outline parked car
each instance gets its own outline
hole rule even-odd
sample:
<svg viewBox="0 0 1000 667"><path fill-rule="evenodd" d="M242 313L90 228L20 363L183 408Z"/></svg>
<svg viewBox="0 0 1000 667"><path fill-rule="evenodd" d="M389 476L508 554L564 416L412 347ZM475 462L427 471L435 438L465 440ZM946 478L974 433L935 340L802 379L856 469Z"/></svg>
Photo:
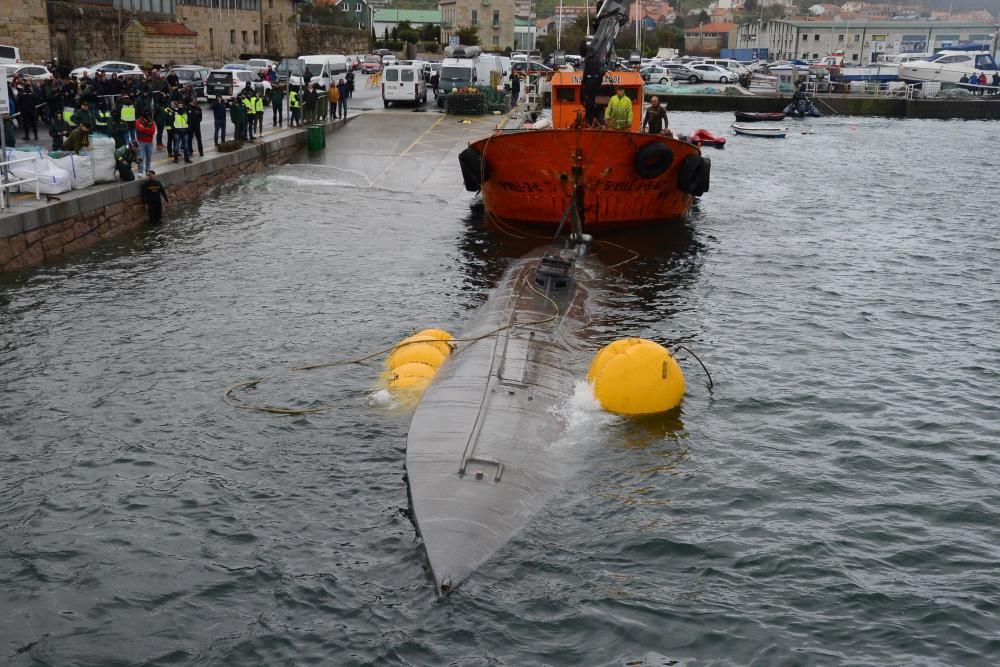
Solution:
<svg viewBox="0 0 1000 667"><path fill-rule="evenodd" d="M659 66L652 66L644 68L640 72L642 79L648 83L667 84L672 78L670 71L663 67Z"/></svg>
<svg viewBox="0 0 1000 667"><path fill-rule="evenodd" d="M191 85L195 93L195 98L207 98L206 83L211 70L204 67L192 65L183 65L172 68L169 73L174 73L177 77L181 86Z"/></svg>
<svg viewBox="0 0 1000 667"><path fill-rule="evenodd" d="M22 64L18 47L2 45L0 45L0 65L15 65Z"/></svg>
<svg viewBox="0 0 1000 667"><path fill-rule="evenodd" d="M208 76L206 84L207 97L213 99L217 96L228 99L240 93L249 82L255 91L259 90L263 92L265 105L269 104L271 86L270 82L262 80L256 73L246 70L221 69L211 71Z"/></svg>
<svg viewBox="0 0 1000 667"><path fill-rule="evenodd" d="M380 72L382 69L382 63L381 56L377 55L370 55L365 57L365 59L361 66L362 73L369 74Z"/></svg>
<svg viewBox="0 0 1000 667"><path fill-rule="evenodd" d="M233 70L252 71L249 65L242 63L231 63L223 65L222 69L229 70Z"/></svg>
<svg viewBox="0 0 1000 667"><path fill-rule="evenodd" d="M663 66L675 80L686 80L691 83L696 83L701 80L698 72L694 70L691 66L681 63L667 63Z"/></svg>
<svg viewBox="0 0 1000 667"><path fill-rule="evenodd" d="M142 76L145 74L137 64L118 61L102 61L88 67L82 67L76 68L70 71L70 76L80 78L85 74L91 78L95 77L98 72L104 73L105 75L118 74L119 77L126 76Z"/></svg>
<svg viewBox="0 0 1000 667"><path fill-rule="evenodd" d="M250 70L262 76L264 72L269 68L267 67L276 68L278 63L268 59L251 59L247 61L246 65Z"/></svg>
<svg viewBox="0 0 1000 667"><path fill-rule="evenodd" d="M717 65L703 63L696 63L690 66L697 76L699 81L726 83L739 79L737 74L725 68Z"/></svg>
<svg viewBox="0 0 1000 667"><path fill-rule="evenodd" d="M28 65L6 66L6 77L8 81L12 80L15 76L19 76L23 79L30 79L34 81L43 81L54 77L46 67L40 65L26 64Z"/></svg>
<svg viewBox="0 0 1000 667"><path fill-rule="evenodd" d="M393 65L397 63L397 57L393 54L382 55L382 62L383 66Z"/></svg>
<svg viewBox="0 0 1000 667"><path fill-rule="evenodd" d="M351 71L355 71L360 69L361 61L361 57L356 55L348 55L346 57L348 62L348 66Z"/></svg>

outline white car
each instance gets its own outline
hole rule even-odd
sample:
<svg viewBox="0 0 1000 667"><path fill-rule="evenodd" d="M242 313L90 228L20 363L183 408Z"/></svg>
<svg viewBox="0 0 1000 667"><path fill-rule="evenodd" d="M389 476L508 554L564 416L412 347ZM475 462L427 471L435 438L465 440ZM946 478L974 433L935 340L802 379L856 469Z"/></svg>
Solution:
<svg viewBox="0 0 1000 667"><path fill-rule="evenodd" d="M738 75L727 69L717 65L701 63L696 63L689 66L701 82L716 82L725 84L737 79Z"/></svg>
<svg viewBox="0 0 1000 667"><path fill-rule="evenodd" d="M36 81L42 81L53 78L52 74L46 67L38 65L30 65L7 66L6 71L8 81L12 80L15 76L19 76L23 79L30 79Z"/></svg>
<svg viewBox="0 0 1000 667"><path fill-rule="evenodd" d="M98 72L102 72L107 76L117 73L119 77L124 76L142 76L145 74L137 64L118 61L102 61L89 67L81 67L71 70L70 75L72 77L82 78L84 74L91 78L95 77Z"/></svg>
<svg viewBox="0 0 1000 667"><path fill-rule="evenodd" d="M385 66L397 64L397 59L395 55L382 55L382 62L383 66Z"/></svg>

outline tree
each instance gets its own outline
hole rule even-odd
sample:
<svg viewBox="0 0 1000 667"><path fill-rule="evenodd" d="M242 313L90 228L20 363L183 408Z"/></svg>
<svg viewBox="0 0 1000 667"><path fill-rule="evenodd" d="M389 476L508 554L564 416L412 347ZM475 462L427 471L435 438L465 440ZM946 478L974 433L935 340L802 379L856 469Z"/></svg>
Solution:
<svg viewBox="0 0 1000 667"><path fill-rule="evenodd" d="M480 44L480 40L477 26L462 26L455 32L459 39L459 43L465 46L474 46Z"/></svg>
<svg viewBox="0 0 1000 667"><path fill-rule="evenodd" d="M711 19L709 14L705 10L701 10L697 18L699 24L706 24L710 23Z"/></svg>
<svg viewBox="0 0 1000 667"><path fill-rule="evenodd" d="M429 42L436 42L440 41L440 27L429 23L422 26L420 30L421 34L420 36L421 40Z"/></svg>
<svg viewBox="0 0 1000 667"><path fill-rule="evenodd" d="M420 39L420 32L412 27L409 21L404 21L399 23L398 28L398 39L404 42L415 43Z"/></svg>

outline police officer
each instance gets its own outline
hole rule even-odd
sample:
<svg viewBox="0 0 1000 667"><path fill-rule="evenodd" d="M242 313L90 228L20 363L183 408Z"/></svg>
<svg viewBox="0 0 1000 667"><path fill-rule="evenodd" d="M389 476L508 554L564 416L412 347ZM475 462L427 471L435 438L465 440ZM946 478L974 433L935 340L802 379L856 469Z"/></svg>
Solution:
<svg viewBox="0 0 1000 667"><path fill-rule="evenodd" d="M191 163L190 156L190 149L188 139L188 128L189 130L188 112L185 103L180 102L174 114L173 119L174 142L173 145L173 159L174 163L178 162L180 152L183 151L185 163Z"/></svg>
<svg viewBox="0 0 1000 667"><path fill-rule="evenodd" d="M127 141L135 141L137 138L135 129L136 121L136 109L130 97L126 96L122 98L122 103L120 111L120 121L125 124L127 128Z"/></svg>
<svg viewBox="0 0 1000 667"><path fill-rule="evenodd" d="M243 93L242 103L246 113L246 121L244 125L245 131L245 135L244 139L250 142L254 142L255 110L255 104L252 95L246 87Z"/></svg>
<svg viewBox="0 0 1000 667"><path fill-rule="evenodd" d="M258 136L263 134L263 125L264 103L261 90L257 89L253 99L254 107L254 121Z"/></svg>
<svg viewBox="0 0 1000 667"><path fill-rule="evenodd" d="M116 163L116 169L121 180L127 182L135 180L135 176L132 170L132 163L138 163L137 153L139 144L135 141L132 142L120 148L115 151Z"/></svg>
<svg viewBox="0 0 1000 667"><path fill-rule="evenodd" d="M162 216L162 206L163 202L169 202L166 190L162 183L155 178L155 171L149 170L147 179L143 181L140 187L140 195L143 202L146 205L150 224L160 224Z"/></svg>
<svg viewBox="0 0 1000 667"><path fill-rule="evenodd" d="M57 151L61 150L64 141L72 129L68 122L60 115L55 115L50 125L49 133L52 138L52 150Z"/></svg>
<svg viewBox="0 0 1000 667"><path fill-rule="evenodd" d="M289 123L289 127L301 127L300 114L300 100L298 90L296 87L291 87L289 91L289 110L290 114Z"/></svg>

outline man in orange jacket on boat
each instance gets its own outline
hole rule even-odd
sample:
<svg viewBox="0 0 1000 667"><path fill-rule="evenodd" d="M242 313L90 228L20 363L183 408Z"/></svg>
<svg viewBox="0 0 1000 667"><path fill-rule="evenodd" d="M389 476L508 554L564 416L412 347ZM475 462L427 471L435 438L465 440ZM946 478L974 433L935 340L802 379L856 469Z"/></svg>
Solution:
<svg viewBox="0 0 1000 667"><path fill-rule="evenodd" d="M619 85L616 89L616 95L612 97L609 101L605 111L605 125L610 128L622 130L627 130L632 126L633 116L632 101L625 94L624 88Z"/></svg>

